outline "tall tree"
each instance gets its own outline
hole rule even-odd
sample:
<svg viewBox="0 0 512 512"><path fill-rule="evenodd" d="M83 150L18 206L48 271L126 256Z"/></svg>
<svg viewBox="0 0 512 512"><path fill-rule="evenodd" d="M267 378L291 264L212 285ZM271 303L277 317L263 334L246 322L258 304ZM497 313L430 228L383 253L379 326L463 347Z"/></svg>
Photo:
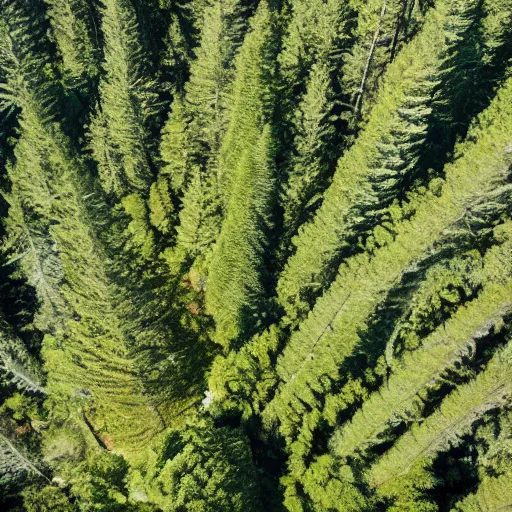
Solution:
<svg viewBox="0 0 512 512"><path fill-rule="evenodd" d="M294 334L278 360L277 370L282 383L264 413L268 420L279 421L283 434L293 438L306 406L317 408L334 384L341 378L340 369L346 359L360 343L363 327L384 297L402 278L409 269L422 260L445 231L464 217L468 207L480 198L481 202L491 201L490 206L496 208L493 197L498 197L499 186L506 191L503 181L510 163L506 133L511 114L507 107L512 82L508 81L492 104L479 119L479 124L475 124L467 142L461 149L463 156L446 168L447 181L440 196L432 195L429 201L421 201L414 216L401 224L393 241L380 249L371 258L366 254L356 256L340 267L337 279L326 294L317 302L313 311Z"/></svg>
<svg viewBox="0 0 512 512"><path fill-rule="evenodd" d="M224 222L212 256L206 294L206 304L209 313L213 315L216 325L215 341L227 348L232 344L240 344L245 341L260 327L267 309L263 302L266 295L264 284L265 260L270 228L275 175L273 136L271 128L268 124L263 129L256 147L244 151L237 168Z"/></svg>
<svg viewBox="0 0 512 512"><path fill-rule="evenodd" d="M137 485L150 501L168 511L189 510L213 510L225 512L236 511L256 511L261 510L258 494L257 475L254 467L248 440L242 429L225 426L217 429L210 420L206 419L190 425L183 431L172 430L167 433L155 460L145 466L140 473L135 475Z"/></svg>
<svg viewBox="0 0 512 512"><path fill-rule="evenodd" d="M161 428L160 419L148 403L128 352L128 341L116 313L112 295L113 289L105 270L105 256L91 228L92 223L83 198L87 197L86 174L83 164L76 156L69 141L59 127L59 113L52 95L55 83L48 79L48 62L45 53L40 51L41 40L38 36L38 21L23 2L15 0L2 9L9 28L9 38L12 50L7 91L20 108L20 139L15 149L16 162L10 173L13 190L17 191L18 207L10 212L10 224L27 226L27 238L32 230L41 233L41 244L27 246L35 266L27 269L28 275L40 276L46 282L52 282L57 274L59 280L58 293L65 310L47 317L43 353L46 369L51 377L48 381L48 392L57 399L66 400L71 407L82 397L88 402L85 408L92 424L97 431L103 429L113 436L120 450L128 452L144 441L148 442ZM37 262L46 261L40 247L53 247L55 265L41 267ZM52 300L43 294L39 299L44 303ZM127 419L119 425L119 414Z"/></svg>
<svg viewBox="0 0 512 512"><path fill-rule="evenodd" d="M179 223L176 252L181 260L188 256L194 259L210 247L217 234L220 214L217 184L218 157L221 141L227 127L228 102L234 74L234 58L243 39L251 9L240 0L224 0L207 6L202 16L202 27L200 44L195 52L196 58L191 64L189 80L186 84L184 98L178 95L174 98L172 111L164 128L160 150L164 165L152 190L166 189L161 199L154 203L153 210L167 211L168 222L176 223L176 214L172 220L172 210L163 204L182 203ZM198 232L195 228L191 231L188 218L205 219L197 224ZM202 205L208 205L204 214L196 200ZM198 199L192 201L192 196Z"/></svg>
<svg viewBox="0 0 512 512"><path fill-rule="evenodd" d="M150 157L149 127L155 111L156 96L153 83L146 73L135 13L130 1L126 0L104 0L102 11L102 31L105 42L104 49L105 56L103 65L105 76L100 83L100 101L90 127L90 145L94 158L98 164L100 179L105 192L120 197L130 192L146 192L150 183L152 172Z"/></svg>
<svg viewBox="0 0 512 512"><path fill-rule="evenodd" d="M250 30L245 39L236 60L236 75L233 87L233 109L230 115L230 122L220 150L218 180L220 204L225 216L219 237L212 253L206 295L207 311L212 314L216 323L215 340L227 349L232 342L243 343L258 327L266 309L260 310L264 296L264 278L265 264L268 259L265 253L270 233L271 213L275 187L275 144L272 126L274 82L276 62L276 41L273 35L277 29L276 13L271 2L264 1L260 3L251 23ZM233 270L235 278L230 277Z"/></svg>
<svg viewBox="0 0 512 512"><path fill-rule="evenodd" d="M71 88L84 88L87 93L91 83L99 75L99 35L96 29L96 15L93 5L85 0L45 0L49 7L48 11L55 39L62 58L63 75L66 85Z"/></svg>
<svg viewBox="0 0 512 512"><path fill-rule="evenodd" d="M379 223L390 218L389 207L395 199L404 200L405 192L418 176L421 152L426 142L432 103L442 65L450 51L455 21L464 16L473 5L452 6L450 2L441 2L436 9L430 12L422 30L390 66L366 127L352 147L340 158L332 183L326 192L322 204L311 221L303 226L294 241L297 250L289 259L279 279L278 288L279 300L291 320L303 318L315 300L332 281L338 263L345 257L363 248L369 233Z"/></svg>
<svg viewBox="0 0 512 512"><path fill-rule="evenodd" d="M378 81L383 74L387 65L395 59L402 45L410 39L421 26L426 9L434 2L417 2L413 0L371 0L357 6L358 18L355 34L355 41L345 58L342 73L342 87L347 97L350 107L349 115L353 124L357 124L371 109L378 87Z"/></svg>

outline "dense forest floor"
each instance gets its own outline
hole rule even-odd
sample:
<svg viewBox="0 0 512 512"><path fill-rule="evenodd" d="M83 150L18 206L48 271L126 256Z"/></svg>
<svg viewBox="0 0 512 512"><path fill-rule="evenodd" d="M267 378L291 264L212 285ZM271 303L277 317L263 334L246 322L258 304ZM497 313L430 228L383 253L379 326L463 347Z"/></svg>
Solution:
<svg viewBox="0 0 512 512"><path fill-rule="evenodd" d="M16 512L263 512L504 512L512 506L512 0L98 0L1 0L0 17L0 509Z"/></svg>

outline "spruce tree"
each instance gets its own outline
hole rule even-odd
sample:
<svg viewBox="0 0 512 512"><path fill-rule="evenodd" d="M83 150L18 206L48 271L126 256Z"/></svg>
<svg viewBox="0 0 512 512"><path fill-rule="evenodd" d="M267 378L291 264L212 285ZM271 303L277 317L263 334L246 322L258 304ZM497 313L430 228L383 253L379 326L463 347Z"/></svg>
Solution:
<svg viewBox="0 0 512 512"><path fill-rule="evenodd" d="M58 292L65 309L62 313L47 312L43 350L45 369L50 376L46 390L56 399L66 401L71 408L85 396L88 419L98 432L102 429L112 435L120 450L129 452L142 442L148 442L161 428L160 420L145 397L128 352L128 340L120 325L114 306L113 289L105 270L105 256L91 228L92 223L83 198L88 196L86 185L87 178L83 164L76 156L69 141L60 129L58 113L52 94L56 86L43 71L48 68L46 55L37 49L42 39L36 39L38 23L23 3L16 0L5 7L3 13L8 24L13 58L9 72L8 92L17 92L14 97L21 108L20 121L20 139L15 149L16 162L10 173L13 189L17 191L17 208L10 211L9 224L17 226L22 220L28 231L41 233L42 245L30 245L31 262L45 262L45 255L40 250L46 246L53 248L56 264L25 269L29 278L33 273L48 283L59 279ZM39 297L43 304L52 300L42 293ZM124 415L126 421L119 425L118 414Z"/></svg>
<svg viewBox="0 0 512 512"><path fill-rule="evenodd" d="M389 291L400 282L406 271L421 261L447 229L464 217L469 205L479 201L483 204L489 201L492 206L500 184L505 188L503 170L509 167L508 143L505 135L510 118L510 112L506 111L510 88L510 80L475 125L467 143L461 147L462 157L446 168L447 182L440 196L431 195L431 201L422 201L411 220L404 221L398 229L394 241L378 250L373 257L363 254L356 256L340 267L337 279L326 294L317 302L313 311L294 334L278 360L277 371L282 382L275 396L265 410L265 416L272 421L278 420L284 435L294 437L306 405L316 408L340 377L339 370L345 360L360 343L361 329L375 309ZM370 282L374 288L370 291Z"/></svg>
<svg viewBox="0 0 512 512"><path fill-rule="evenodd" d="M229 94L234 74L234 57L243 40L250 11L240 0L226 0L207 6L204 10L200 44L195 52L197 58L191 63L190 78L186 84L184 98L179 95L175 96L169 118L164 128L160 149L163 165L158 178L159 183L167 182L171 192L157 206L162 210L163 202L181 202L182 196L198 195L197 181L202 183L201 203L212 205L207 214L201 214L207 225L216 226L219 222L217 183L218 157L221 140L226 130ZM211 246L213 240L209 234L205 239L201 234L191 234L177 238L176 254L195 258ZM183 199L182 209L181 231L187 231L187 219L199 216L194 202ZM197 244L191 249L189 242L190 236L197 237ZM201 229L199 224L200 231L210 232L210 228ZM167 209L169 219L172 213Z"/></svg>
<svg viewBox="0 0 512 512"><path fill-rule="evenodd" d="M62 58L64 82L71 88L79 88L92 85L91 82L99 75L99 41L95 26L96 22L95 18L96 14L93 5L85 0L45 0L48 5L48 12L56 41Z"/></svg>
<svg viewBox="0 0 512 512"><path fill-rule="evenodd" d="M233 86L232 109L227 130L220 149L218 177L218 182L223 206L227 206L231 187L235 180L236 169L241 155L256 145L264 125L272 120L275 95L276 54L278 41L274 38L278 29L276 15L271 2L264 1L260 3L256 12L251 20L250 29L236 59L236 74Z"/></svg>
<svg viewBox="0 0 512 512"><path fill-rule="evenodd" d="M367 124L354 145L340 158L332 183L324 195L323 203L311 221L303 226L294 241L297 250L289 259L279 279L278 288L279 299L291 321L303 318L315 300L332 280L338 263L345 257L364 247L369 234L377 224L390 219L389 207L394 200L403 201L407 190L420 173L419 159L426 143L432 103L442 65L448 52L453 22L463 15L472 5L452 9L450 4L441 2L436 10L431 11L423 29L405 49L390 67Z"/></svg>
<svg viewBox="0 0 512 512"><path fill-rule="evenodd" d="M258 497L257 474L254 467L248 440L242 429L225 426L216 428L211 420L203 419L194 424L188 424L184 430L169 430L155 455L149 464L145 464L135 475L132 484L150 500L164 510L174 511L183 510L213 510L225 512L237 511L241 512L262 510Z"/></svg>
<svg viewBox="0 0 512 512"><path fill-rule="evenodd" d="M281 201L284 209L284 218L283 222L284 238L283 247L290 243L290 239L297 233L298 227L308 221L321 203L323 193L328 184L333 168L337 153L335 142L337 143L334 106L336 96L332 86L331 74L326 63L320 61L313 65L309 78L307 90L299 107L294 125L295 140L293 145L294 151L288 164L287 181L284 186L283 196Z"/></svg>
<svg viewBox="0 0 512 512"><path fill-rule="evenodd" d="M350 6L345 2L339 0L315 1L294 0L290 5L290 19L287 24L283 38L282 49L279 55L279 75L281 102L280 109L288 124L293 122L293 116L297 103L306 91L312 67L320 62L333 72L334 77L339 77L339 68L341 64L343 52L350 46L355 14L359 6L358 1ZM290 125L289 129L294 131Z"/></svg>
<svg viewBox="0 0 512 512"><path fill-rule="evenodd" d="M208 312L213 315L216 323L215 341L228 349L232 343L239 344L247 340L261 324L266 308L262 301L265 295L264 279L265 265L265 256L270 228L275 174L273 135L271 127L267 125L263 129L256 147L244 151L236 170L225 217L219 237L215 246L209 271L206 293L206 303Z"/></svg>
<svg viewBox="0 0 512 512"><path fill-rule="evenodd" d="M342 88L347 98L350 109L347 115L353 124L357 125L371 109L378 87L378 81L383 74L387 65L395 59L403 43L408 41L422 25L423 17L431 2L417 2L413 0L373 0L357 5L358 19L354 34L355 42L344 58L344 62L342 70Z"/></svg>
<svg viewBox="0 0 512 512"><path fill-rule="evenodd" d="M100 82L100 100L90 127L90 147L98 166L101 183L106 193L120 198L126 193L138 191L143 192L147 191L152 175L149 132L151 120L155 113L156 97L152 80L147 76L138 31L138 26L134 10L129 0L107 0L103 3L102 14L102 31L105 42L103 67L106 76Z"/></svg>
<svg viewBox="0 0 512 512"><path fill-rule="evenodd" d="M14 384L19 389L32 393L47 394L44 385L44 378L39 363L30 353L22 340L16 337L12 331L12 328L2 319L2 326L0 336L0 372L2 376L2 382Z"/></svg>
<svg viewBox="0 0 512 512"><path fill-rule="evenodd" d="M381 495L392 496L400 492L400 488L410 471L415 471L417 466L427 465L437 453L459 443L461 436L470 430L473 423L487 412L500 407L510 401L510 393L508 377L510 370L510 345L497 351L484 370L468 383L461 386L446 397L437 411L421 423L413 426L368 472L368 479Z"/></svg>

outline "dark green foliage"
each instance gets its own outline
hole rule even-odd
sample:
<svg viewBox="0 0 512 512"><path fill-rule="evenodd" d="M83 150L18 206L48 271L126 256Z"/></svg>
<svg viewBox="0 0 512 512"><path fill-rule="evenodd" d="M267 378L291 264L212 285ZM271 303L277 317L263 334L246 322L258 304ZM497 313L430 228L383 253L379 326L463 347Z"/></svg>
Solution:
<svg viewBox="0 0 512 512"><path fill-rule="evenodd" d="M88 511L90 510L120 512L131 508L128 503L125 481L129 466L125 460L119 455L112 454L106 451L98 451L76 468L73 473L70 490L75 499L75 505L78 510Z"/></svg>
<svg viewBox="0 0 512 512"><path fill-rule="evenodd" d="M260 510L256 473L251 456L248 440L240 429L233 429L229 427L216 428L211 422L207 421L195 426L189 425L181 432L171 431L166 434L158 461L149 461L133 484L138 487L137 491L158 505L164 510L177 511L212 510L225 512L238 511L242 512Z"/></svg>
<svg viewBox="0 0 512 512"><path fill-rule="evenodd" d="M26 488L23 492L23 505L27 512L71 512L74 510L65 494L62 490L55 486L48 485L43 487L34 485Z"/></svg>

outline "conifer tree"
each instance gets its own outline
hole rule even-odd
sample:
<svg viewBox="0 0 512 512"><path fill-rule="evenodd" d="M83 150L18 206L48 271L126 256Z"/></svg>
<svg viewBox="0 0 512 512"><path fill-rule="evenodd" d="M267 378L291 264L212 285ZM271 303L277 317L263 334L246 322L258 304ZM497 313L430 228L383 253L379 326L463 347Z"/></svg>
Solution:
<svg viewBox="0 0 512 512"><path fill-rule="evenodd" d="M282 382L274 398L264 411L267 419L279 420L284 435L294 436L306 404L315 409L340 376L339 371L346 357L359 345L362 327L389 290L398 283L410 267L414 267L431 249L436 240L452 225L463 219L468 206L476 201L486 202L486 194L497 195L496 190L510 165L506 132L511 113L505 111L510 89L510 80L503 88L495 101L480 118L463 149L464 156L447 168L447 182L438 198L432 196L430 201L423 201L410 221L404 221L397 230L397 235L393 242L383 247L371 258L365 254L352 258L340 268L338 277L327 293L317 302L313 311L291 339L278 360L277 371ZM502 119L495 117L498 112Z"/></svg>
<svg viewBox="0 0 512 512"><path fill-rule="evenodd" d="M15 484L19 484L23 481L31 481L41 479L49 482L48 478L27 454L24 453L22 449L16 446L4 433L0 432L0 487L4 489Z"/></svg>
<svg viewBox="0 0 512 512"><path fill-rule="evenodd" d="M176 253L182 257L194 255L208 261L209 257L208 251L218 236L223 212L227 216L227 192L233 184L232 180L239 157L247 147L247 159L257 146L264 123L269 120L272 112L271 90L275 64L276 42L271 35L276 26L275 14L267 1L262 2L251 20L249 32L237 56L245 29L245 18L251 11L240 2L231 0L224 5L212 6L211 16L218 21L213 31L209 29L204 31L204 38L198 52L197 66L193 68L190 82L187 87L187 98L192 119L189 126L190 165L195 175L186 194L187 199L180 214ZM201 221L195 234L190 231L188 223L190 218L197 218ZM212 62L207 49L213 46L216 59ZM192 252L188 242L193 236L197 238ZM224 41L223 32L228 28L228 40ZM206 263L199 260L197 265L200 269ZM197 208L201 205L205 210L200 214ZM228 111L228 101L232 101L232 108ZM236 71L231 67L234 58ZM206 106L205 99L210 103Z"/></svg>
<svg viewBox="0 0 512 512"><path fill-rule="evenodd" d="M368 479L372 486L376 487L381 495L392 496L400 490L402 479L406 479L408 473L418 465L426 465L440 452L460 443L460 437L470 430L473 423L487 412L507 404L511 398L509 375L510 369L510 347L508 346L495 354L484 370L468 383L460 386L445 399L438 410L419 424L413 425L412 429L401 437L368 472Z"/></svg>
<svg viewBox="0 0 512 512"><path fill-rule="evenodd" d="M478 487L478 489L460 502L451 510L454 512L477 512L507 510L512 504L512 498L511 494L512 484L512 476L510 472L494 477L488 475L484 476Z"/></svg>
<svg viewBox="0 0 512 512"><path fill-rule="evenodd" d="M242 154L256 145L264 125L272 120L274 105L277 42L276 37L277 24L276 15L271 2L265 1L260 3L256 12L251 20L250 29L236 59L236 74L233 87L232 110L230 114L229 125L220 149L218 179L223 206L227 206L231 187L234 183L237 166Z"/></svg>
<svg viewBox="0 0 512 512"><path fill-rule="evenodd" d="M7 235L4 248L30 285L35 288L40 302L40 307L34 322L36 327L44 331L58 331L62 329L62 320L69 316L69 310L62 292L63 276L62 263L50 234L51 212L51 194L41 169L41 157L33 151L33 147L44 147L44 141L38 128L39 117L50 118L56 105L52 83L33 73L33 68L48 66L47 59L31 51L33 40L22 27L31 21L20 11L8 18L13 26L7 24L7 16L12 11L6 10L6 15L0 27L2 31L2 65L5 81L2 85L2 111L20 107L25 115L20 121L21 128L28 127L17 146L18 152L27 156L20 159L15 168L8 164L7 168L12 184L11 191L5 195L10 207L6 228ZM32 38L45 42L43 30L40 26L34 26ZM17 46L9 34L16 29L22 47ZM27 180L17 180L13 175L20 167Z"/></svg>
<svg viewBox="0 0 512 512"><path fill-rule="evenodd" d="M397 425L402 421L410 421L421 409L421 397L428 396L428 390L436 387L449 371L453 376L457 371L455 367L462 357L470 357L472 348L476 346L481 338L492 330L499 331L499 327L507 313L507 305L511 288L510 282L504 284L486 286L481 295L467 306L460 309L445 326L446 330L441 328L424 340L424 347L404 358L397 370L391 375L384 389L368 398L361 409L333 440L333 451L339 456L352 456L355 450L362 453L386 431L391 423Z"/></svg>
<svg viewBox="0 0 512 512"><path fill-rule="evenodd" d="M242 429L226 427L215 428L210 420L201 420L198 424L190 425L183 431L172 430L168 431L163 441L160 454L135 475L131 485L146 495L149 500L165 510L173 511L184 510L215 510L224 512L237 511L257 511L262 509L258 498L256 475L248 441Z"/></svg>
<svg viewBox="0 0 512 512"><path fill-rule="evenodd" d="M324 62L320 61L313 65L308 82L308 87L297 113L294 129L295 136L294 145L295 152L291 157L288 166L289 170L282 200L284 208L284 228L285 246L297 231L298 227L310 219L313 213L318 207L322 199L322 194L328 184L336 154L335 144L336 140L336 127L333 121L335 116L334 109L335 96L332 86L329 69Z"/></svg>
<svg viewBox="0 0 512 512"><path fill-rule="evenodd" d="M449 4L441 2L436 10L431 11L423 29L390 67L367 125L355 143L340 159L331 185L325 194L322 205L312 220L301 228L298 235L293 242L297 250L289 259L278 283L278 296L290 319L302 318L316 298L332 280L337 265L344 255L350 254L375 226L386 217L387 209L395 198L403 198L407 185L414 181L422 148L426 141L432 101L441 66L448 50L447 41L451 33L453 21L463 14L457 9L452 10Z"/></svg>
<svg viewBox="0 0 512 512"><path fill-rule="evenodd" d="M354 34L355 42L345 57L342 72L342 88L347 97L351 110L349 115L355 124L370 111L378 88L378 80L382 75L387 65L395 59L401 46L410 39L421 26L424 13L431 2L417 2L413 0L372 0L357 5L358 19Z"/></svg>
<svg viewBox="0 0 512 512"><path fill-rule="evenodd" d="M91 124L90 144L98 167L100 180L107 197L101 199L109 205L109 210L103 209L102 228L99 237L109 257L108 276L115 284L115 307L130 341L130 351L137 356L135 363L147 389L164 416L169 419L172 400L193 400L202 376L201 371L192 371L193 366L203 366L205 359L204 349L190 339L190 321L179 318L185 313L176 285L176 274L174 268L169 269L160 254L162 242L155 229L166 235L172 232L171 216L176 205L168 194L170 184L161 177L152 183L151 143L150 128L155 112L154 83L148 78L134 10L129 1L109 1L104 3L102 23L105 41L105 78L101 81L99 110ZM188 387L184 381L186 372L190 381ZM174 411L186 409L183 404Z"/></svg>
<svg viewBox="0 0 512 512"><path fill-rule="evenodd" d="M459 2L454 4L454 8L465 7L460 17L452 21L452 28L448 41L450 49L441 71L439 89L432 105L433 113L426 144L422 158L423 169L433 168L437 173L441 171L447 154L451 152L455 141L465 135L472 118L485 108L496 86L506 74L506 63L512 56L510 45L506 42L510 37L510 6L494 0L487 0L483 2Z"/></svg>
<svg viewBox="0 0 512 512"><path fill-rule="evenodd" d="M111 511L278 511L497 512L511 506L512 430L511 328L512 308L512 0L3 0L0 11L0 508L30 512Z"/></svg>
<svg viewBox="0 0 512 512"><path fill-rule="evenodd" d="M120 449L128 452L138 444L149 441L161 428L159 418L149 405L136 375L128 351L127 338L121 328L112 299L113 290L105 271L105 256L91 230L91 222L82 198L87 197L84 181L86 176L82 162L74 155L71 145L60 129L52 93L55 85L43 71L47 65L45 54L37 50L42 40L37 38L38 20L33 18L23 3L15 0L5 7L3 12L8 25L13 59L9 72L8 93L16 93L13 97L21 108L20 123L20 140L15 149L16 162L11 171L10 178L16 191L19 209L10 210L11 224L19 225L21 216L29 231L43 226L42 240L46 246L53 247L58 270L61 274L58 291L67 309L47 319L43 353L45 368L51 377L48 382L48 392L57 398L75 401L85 397L90 421L98 431L103 429L113 435ZM56 267L37 266L29 271L40 275L45 281L53 282ZM32 262L45 261L40 246L31 244ZM118 414L123 414L127 420L119 425ZM45 295L39 295L42 302L50 300ZM91 416L101 410L103 414L97 417Z"/></svg>
<svg viewBox="0 0 512 512"><path fill-rule="evenodd" d="M289 447L288 473L283 480L286 484L286 495L296 495L296 485L306 485L306 481L318 482L328 462L334 456L339 462L357 460L364 465L374 457L373 447L392 441L406 423L419 418L447 383L447 376L453 381L459 382L472 374L467 365L475 366L485 347L493 345L492 341L500 336L507 315L510 290L510 222L496 228L496 236L502 243L485 254L485 266L474 263L466 269L470 272L468 279L476 289L478 297L463 304L444 322L439 321L437 329L432 328L430 318L423 319L419 314L416 319L419 339L412 337L413 342L405 347L409 352L391 359L386 345L386 363L391 367L387 372L386 379L380 389L370 395L365 387L375 386L375 379L368 378L364 386L351 379L339 392L328 396L323 411L305 415L299 436ZM447 284L440 281L440 296L432 295L431 287L436 284L433 280L442 277L436 263L429 272L419 291L418 312L424 314L439 306L436 299L454 301L455 309L460 299L458 290L450 286L461 278L456 274ZM309 466L316 430L325 421L338 428L329 443L331 452ZM361 398L363 402L349 422L350 411ZM387 345L396 337L396 327ZM484 290L478 290L483 281ZM309 497L314 500L315 490ZM338 426L340 416L344 421Z"/></svg>
<svg viewBox="0 0 512 512"><path fill-rule="evenodd" d="M512 431L512 417L509 410L505 409L489 416L477 427L471 437L478 454L477 466L478 478L478 486L462 497L451 510L455 512L480 512L484 510L505 510L512 503L510 486L511 480L510 462Z"/></svg>
<svg viewBox="0 0 512 512"><path fill-rule="evenodd" d="M99 60L98 37L95 26L95 14L93 5L85 0L45 0L49 7L48 11L55 38L62 58L64 79L67 85L72 88L78 88L91 85L91 81L99 75Z"/></svg>
<svg viewBox="0 0 512 512"><path fill-rule="evenodd" d="M100 82L100 102L90 126L90 146L98 167L101 183L106 193L121 197L127 193L136 191L143 192L148 190L152 172L149 151L151 146L149 138L149 128L152 117L155 113L156 96L154 92L154 85L146 74L142 49L139 39L137 22L132 5L128 0L107 0L103 3L102 16L102 30L105 42L103 67L106 75Z"/></svg>
<svg viewBox="0 0 512 512"><path fill-rule="evenodd" d="M11 329L6 322L2 321L3 326L0 335L0 371L2 375L2 381L12 383L19 389L34 393L46 394L43 384L43 378L40 366L34 358L28 351L24 343L13 334Z"/></svg>
<svg viewBox="0 0 512 512"><path fill-rule="evenodd" d="M207 408L213 416L226 414L240 416L243 420L248 421L254 416L261 412L270 396L277 379L274 368L276 355L281 343L282 335L275 325L272 325L262 333L256 335L239 350L230 350L227 355L218 355L213 363L208 381L209 387Z"/></svg>
<svg viewBox="0 0 512 512"><path fill-rule="evenodd" d="M180 95L176 95L174 99L168 119L163 128L160 146L160 155L163 165L159 174L158 179L167 181L174 196L179 196L183 194L183 191L190 178L190 169L188 165L188 150L187 135L188 115L183 99Z"/></svg>
<svg viewBox="0 0 512 512"><path fill-rule="evenodd" d="M224 222L212 256L206 294L206 303L208 311L216 320L216 332L215 341L228 349L233 342L240 344L252 335L259 325L266 308L262 302L265 295L264 280L265 253L268 241L268 235L270 228L275 175L274 164L274 146L272 130L268 124L263 129L256 147L244 151L236 171Z"/></svg>
<svg viewBox="0 0 512 512"><path fill-rule="evenodd" d="M342 53L351 43L351 31L356 11L361 7L357 1L350 5L339 0L319 1L294 0L290 3L291 17L283 37L283 48L278 57L280 66L279 75L282 90L280 90L282 101L286 104L279 106L286 116L292 116L297 101L306 91L311 69L316 63L320 63L327 67L330 71L339 68L342 58Z"/></svg>
<svg viewBox="0 0 512 512"><path fill-rule="evenodd" d="M195 258L211 245L212 240L209 234L205 238L199 233L195 235L187 230L187 218L203 216L207 226L199 230L210 233L208 226L219 224L217 183L218 154L222 137L226 130L229 92L232 84L234 69L234 57L243 39L250 10L239 0L224 0L206 7L202 17L203 27L200 44L196 51L196 59L191 64L189 80L186 84L184 98L179 95L175 96L171 113L164 128L160 150L164 164L158 178L158 183L168 182L172 193L167 196L166 201L180 199L185 195L197 197L201 203L212 205L205 216L197 210L197 203L184 199L181 206L183 219L179 221L186 234L178 239L176 252ZM197 244L189 254L191 236L197 237ZM200 200L197 182L201 182ZM168 218L171 212L168 208Z"/></svg>

